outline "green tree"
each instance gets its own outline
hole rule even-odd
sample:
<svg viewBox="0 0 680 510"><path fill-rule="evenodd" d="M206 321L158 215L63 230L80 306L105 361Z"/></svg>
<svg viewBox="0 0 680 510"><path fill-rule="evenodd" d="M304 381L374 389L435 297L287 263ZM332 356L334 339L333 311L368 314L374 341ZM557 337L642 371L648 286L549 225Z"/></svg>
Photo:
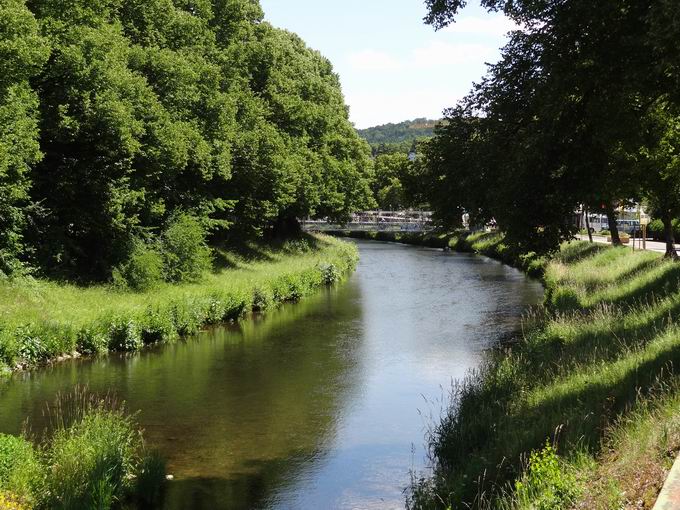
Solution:
<svg viewBox="0 0 680 510"><path fill-rule="evenodd" d="M644 180L640 183L643 187L645 201L652 215L663 222L666 245L665 257L677 260L678 256L675 246L674 222L680 215L680 150L680 116L676 107L666 101L659 101L649 113L646 124L646 143L641 149L641 159L640 163L644 169Z"/></svg>
<svg viewBox="0 0 680 510"><path fill-rule="evenodd" d="M501 62L490 67L488 77L476 87L463 106L469 115L489 118L484 171L492 175L487 203L493 206L493 214L512 240L540 250L555 249L560 240L571 237L571 214L582 202L591 205L606 204L614 241L618 241L614 203L638 197L636 182L640 180L640 166L635 163L642 141L642 126L645 112L661 93L659 71L649 60L651 45L648 18L653 0L645 2L629 1L621 3L563 2L555 0L486 0L481 3L490 10L501 10L518 22L523 29L512 32ZM452 22L465 1L449 0L428 0L430 11L426 21L440 28ZM466 169L454 169L454 174L465 173Z"/></svg>
<svg viewBox="0 0 680 510"><path fill-rule="evenodd" d="M374 168L374 178L372 184L372 190L381 209L393 209L397 210L402 209L407 206L407 199L404 187L403 181L408 179L411 163L406 154L400 153L384 154L375 157Z"/></svg>
<svg viewBox="0 0 680 510"><path fill-rule="evenodd" d="M49 47L46 40L40 36L37 22L22 0L1 0L0 5L0 273L11 274L21 267L19 261L25 248L23 233L27 219L27 208L30 204L29 193L31 185L30 167L42 158L38 142L38 99L28 80L38 73L49 55Z"/></svg>

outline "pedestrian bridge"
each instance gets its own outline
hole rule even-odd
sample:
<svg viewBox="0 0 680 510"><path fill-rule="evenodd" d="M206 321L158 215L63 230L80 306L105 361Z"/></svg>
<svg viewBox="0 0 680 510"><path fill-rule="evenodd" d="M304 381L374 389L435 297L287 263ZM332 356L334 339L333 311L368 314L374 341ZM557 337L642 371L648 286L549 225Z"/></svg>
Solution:
<svg viewBox="0 0 680 510"><path fill-rule="evenodd" d="M303 229L309 231L349 230L372 231L392 231L425 232L433 229L432 213L428 211L417 211L410 210L406 211L366 211L353 214L351 220L345 224L341 224L326 220L312 220L308 219L301 221Z"/></svg>

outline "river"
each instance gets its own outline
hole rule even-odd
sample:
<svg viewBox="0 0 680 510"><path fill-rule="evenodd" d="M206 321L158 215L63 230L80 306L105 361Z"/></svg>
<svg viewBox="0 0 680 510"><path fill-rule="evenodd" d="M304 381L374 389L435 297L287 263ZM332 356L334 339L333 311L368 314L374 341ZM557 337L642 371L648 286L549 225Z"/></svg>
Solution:
<svg viewBox="0 0 680 510"><path fill-rule="evenodd" d="M168 470L176 478L167 485L166 509L251 509L402 508L410 469L425 467L424 437L427 426L436 418L453 379L461 378L500 337L518 328L520 313L543 297L542 285L515 270L487 258L377 242L357 242L362 256L357 271L347 282L307 300L236 325L212 329L186 341L132 355L112 355L96 360L77 360L14 376L8 383L0 384L0 432L19 433L28 417L34 430L42 427L44 408L60 392L67 392L76 384L87 385L92 392L112 391L137 414L149 445L160 450L168 460Z"/></svg>

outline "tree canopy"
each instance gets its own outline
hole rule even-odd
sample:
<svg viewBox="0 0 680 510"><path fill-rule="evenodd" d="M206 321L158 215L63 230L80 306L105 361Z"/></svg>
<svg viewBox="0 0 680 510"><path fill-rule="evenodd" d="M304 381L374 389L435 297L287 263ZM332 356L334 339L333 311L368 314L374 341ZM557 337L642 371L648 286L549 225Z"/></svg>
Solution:
<svg viewBox="0 0 680 510"><path fill-rule="evenodd" d="M519 25L510 35L499 62L489 66L488 74L457 107L447 111L445 125L438 127L434 141L427 146L422 178L442 223L453 225L460 223L460 213L467 212L480 223L494 218L513 244L537 251L550 251L574 234L573 213L581 207L598 208L609 215L613 239L617 241L615 208L632 200L646 200L650 204L666 203L663 209L675 211L678 197L666 184L677 153L673 144L679 74L677 57L678 23L671 34L667 20L678 20L678 3L661 0L606 2L547 0L483 0L482 5L491 10L504 12ZM454 22L465 0L427 0L429 11L426 21L438 29Z"/></svg>
<svg viewBox="0 0 680 510"><path fill-rule="evenodd" d="M337 76L328 60L307 46L299 37L265 23L258 0L73 0L0 0L0 268L6 274L27 263L45 273L89 280L107 280L116 266L126 261L140 244L158 241L176 213L191 215L217 240L237 236L260 236L295 223L296 218L310 215L345 219L355 210L374 205L368 182L373 172L369 148L352 127Z"/></svg>

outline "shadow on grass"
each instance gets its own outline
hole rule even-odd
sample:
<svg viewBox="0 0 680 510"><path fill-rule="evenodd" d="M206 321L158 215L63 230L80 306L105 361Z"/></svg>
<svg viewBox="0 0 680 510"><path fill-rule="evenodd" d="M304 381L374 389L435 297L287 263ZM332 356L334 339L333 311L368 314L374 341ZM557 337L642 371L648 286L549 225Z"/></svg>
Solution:
<svg viewBox="0 0 680 510"><path fill-rule="evenodd" d="M628 283L621 282L618 286L605 289L592 295L590 300L594 303L607 303L615 305L631 305L644 304L656 299L662 298L677 292L680 280L680 264L665 262L649 270L638 273L629 278Z"/></svg>
<svg viewBox="0 0 680 510"><path fill-rule="evenodd" d="M556 260L566 264L574 263L593 256L607 249L607 246L599 244L582 241L577 241L562 245L562 248L558 255L556 255Z"/></svg>
<svg viewBox="0 0 680 510"><path fill-rule="evenodd" d="M319 237L302 232L299 236L283 240L279 239L250 241L226 244L214 248L214 271L218 272L227 269L234 269L240 267L243 263L258 262L273 262L277 254L283 254L287 255L309 251L317 251L326 247L331 243Z"/></svg>
<svg viewBox="0 0 680 510"><path fill-rule="evenodd" d="M547 386L539 393L525 393L524 389L502 378L496 378L485 372L471 376L460 390L457 406L453 406L434 435L433 452L440 462L439 470L446 481L437 493L453 493L453 504L472 503L480 489L475 483L480 473L485 473L485 479L500 486L520 473L523 455L544 445L547 437L556 440L564 453L584 447L595 453L600 448L603 431L622 415L634 409L643 397L653 391L662 391L659 381L674 381L673 368L680 365L680 336L676 333L668 338L660 337L660 345L651 345L645 350L625 357L614 363L599 366L598 369ZM532 374L521 374L525 378L530 378Z"/></svg>

